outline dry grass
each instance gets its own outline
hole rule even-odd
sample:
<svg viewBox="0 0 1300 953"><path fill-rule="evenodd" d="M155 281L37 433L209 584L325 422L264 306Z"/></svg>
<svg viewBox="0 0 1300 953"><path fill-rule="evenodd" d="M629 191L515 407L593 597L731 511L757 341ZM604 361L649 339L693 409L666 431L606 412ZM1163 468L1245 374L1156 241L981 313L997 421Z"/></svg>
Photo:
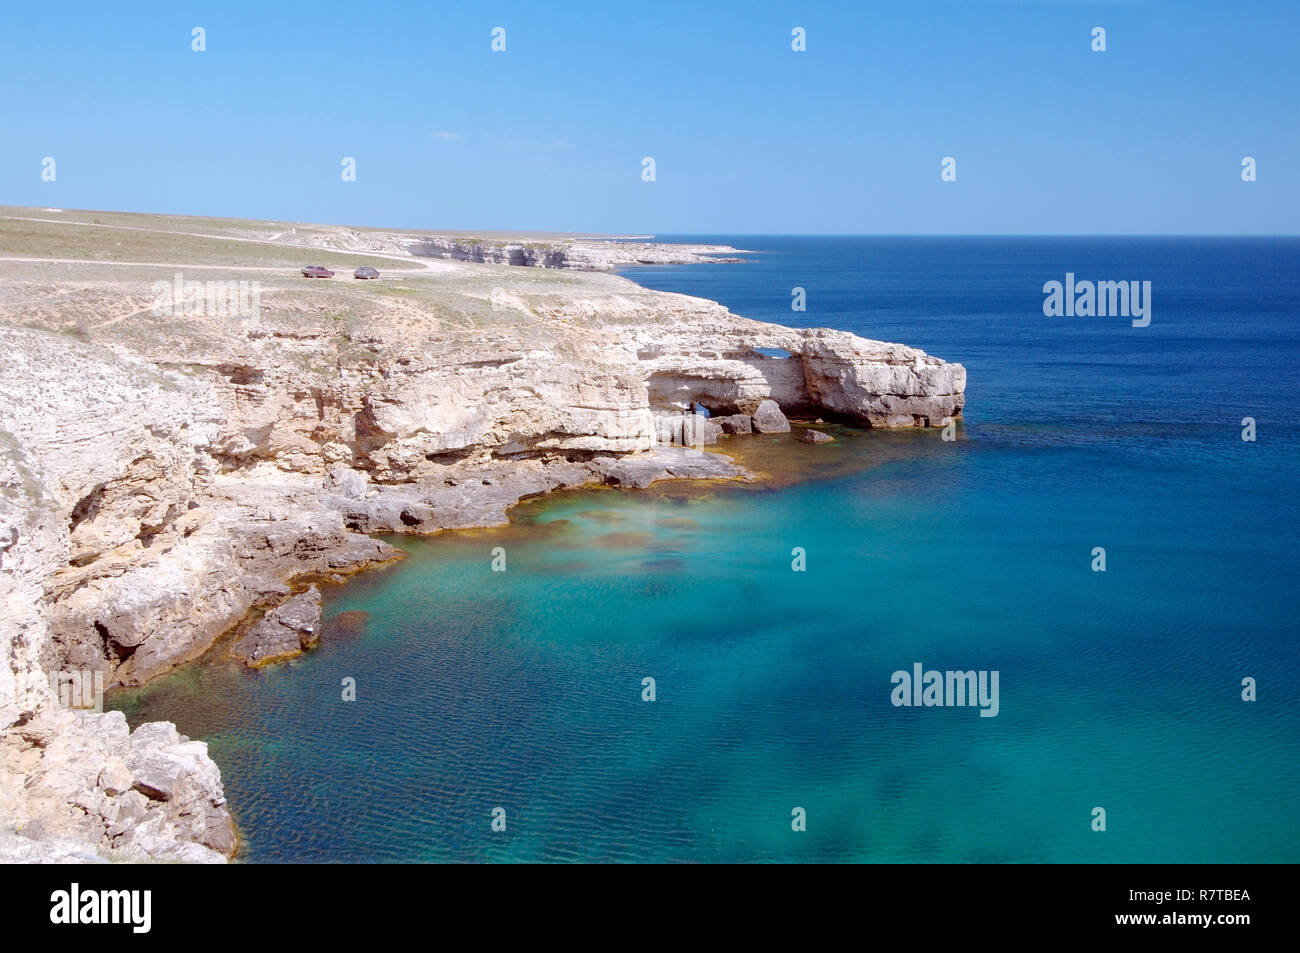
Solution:
<svg viewBox="0 0 1300 953"><path fill-rule="evenodd" d="M267 241L244 240L237 236L210 238L136 224L127 226L106 223L64 224L47 221L36 221L5 215L0 217L0 256L74 259L87 261L181 263L195 265L216 265L234 268L280 268L295 270L309 263L350 271L363 265L384 269L402 266L389 259L375 256L295 247Z"/></svg>
<svg viewBox="0 0 1300 953"><path fill-rule="evenodd" d="M347 241L359 229L243 220L0 207L0 321L64 333L99 343L116 341L147 351L166 340L196 350L219 346L223 338L268 335L307 338L335 336L358 341L378 334L449 337L499 331L520 344L549 342L586 327L616 324L662 308L666 299L609 274L453 262L287 246L283 242L303 240ZM217 319L153 313L157 282L173 283L178 271L186 281L258 282L260 308L255 331L236 317ZM297 270L305 263L323 264L338 272L331 280L301 278ZM353 280L351 271L365 263L380 270L378 281Z"/></svg>

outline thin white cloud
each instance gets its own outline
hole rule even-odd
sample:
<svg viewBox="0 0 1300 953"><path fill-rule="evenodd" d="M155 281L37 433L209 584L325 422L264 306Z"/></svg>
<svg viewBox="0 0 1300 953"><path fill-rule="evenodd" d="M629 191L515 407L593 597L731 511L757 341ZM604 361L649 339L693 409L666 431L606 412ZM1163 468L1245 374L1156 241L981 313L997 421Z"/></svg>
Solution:
<svg viewBox="0 0 1300 953"><path fill-rule="evenodd" d="M461 139L461 135L455 132L437 131L430 134L432 138L440 140L457 140Z"/></svg>

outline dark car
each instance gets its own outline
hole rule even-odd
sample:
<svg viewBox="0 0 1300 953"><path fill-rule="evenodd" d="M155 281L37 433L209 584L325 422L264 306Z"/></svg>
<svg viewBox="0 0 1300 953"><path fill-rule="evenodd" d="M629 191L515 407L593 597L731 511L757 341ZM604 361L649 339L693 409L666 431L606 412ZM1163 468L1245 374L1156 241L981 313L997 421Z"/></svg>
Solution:
<svg viewBox="0 0 1300 953"><path fill-rule="evenodd" d="M379 273L375 268L367 266L363 266L356 269L354 273L354 278L359 279L379 279Z"/></svg>
<svg viewBox="0 0 1300 953"><path fill-rule="evenodd" d="M333 278L334 272L322 266L316 265L309 265L301 269L302 276L312 278Z"/></svg>

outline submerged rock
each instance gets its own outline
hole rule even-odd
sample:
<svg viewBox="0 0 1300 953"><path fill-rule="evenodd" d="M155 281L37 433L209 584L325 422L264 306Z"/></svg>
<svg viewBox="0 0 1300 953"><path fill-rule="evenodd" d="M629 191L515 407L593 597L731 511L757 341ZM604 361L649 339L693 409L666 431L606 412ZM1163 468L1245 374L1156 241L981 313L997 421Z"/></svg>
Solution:
<svg viewBox="0 0 1300 953"><path fill-rule="evenodd" d="M635 488L645 488L658 481L668 479L751 479L753 475L722 454L672 447L661 448L654 453L604 462L600 468L605 483L612 486Z"/></svg>
<svg viewBox="0 0 1300 953"><path fill-rule="evenodd" d="M823 432L811 429L807 429L802 432L798 439L802 442L807 443L816 443L833 442L835 438Z"/></svg>

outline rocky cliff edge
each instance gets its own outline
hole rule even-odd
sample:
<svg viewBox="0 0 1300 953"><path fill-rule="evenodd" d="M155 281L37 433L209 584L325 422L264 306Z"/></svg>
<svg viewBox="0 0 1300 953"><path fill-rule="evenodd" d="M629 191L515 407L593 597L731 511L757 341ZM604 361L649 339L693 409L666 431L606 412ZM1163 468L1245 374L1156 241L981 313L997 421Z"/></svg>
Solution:
<svg viewBox="0 0 1300 953"><path fill-rule="evenodd" d="M214 313L213 303L159 309L157 280L171 275L132 256L136 264L0 262L0 753L0 857L21 860L224 860L236 847L218 770L203 743L186 739L165 722L129 730L121 714L70 710L58 704L52 672L97 672L106 686L140 684L208 651L223 635L266 613L266 644L253 632L238 643L250 660L309 642L311 623L298 611L270 615L312 581L354 572L400 555L369 535L500 524L520 497L588 482L639 487L664 478L742 479L748 475L723 455L700 450L723 431L693 411L731 420L780 415L834 416L869 427L928 429L961 416L965 369L913 348L824 329L797 329L748 320L704 299L648 291L616 276L468 263L393 263L379 282L312 281L268 263L194 266L184 278L257 281L254 313Z"/></svg>

